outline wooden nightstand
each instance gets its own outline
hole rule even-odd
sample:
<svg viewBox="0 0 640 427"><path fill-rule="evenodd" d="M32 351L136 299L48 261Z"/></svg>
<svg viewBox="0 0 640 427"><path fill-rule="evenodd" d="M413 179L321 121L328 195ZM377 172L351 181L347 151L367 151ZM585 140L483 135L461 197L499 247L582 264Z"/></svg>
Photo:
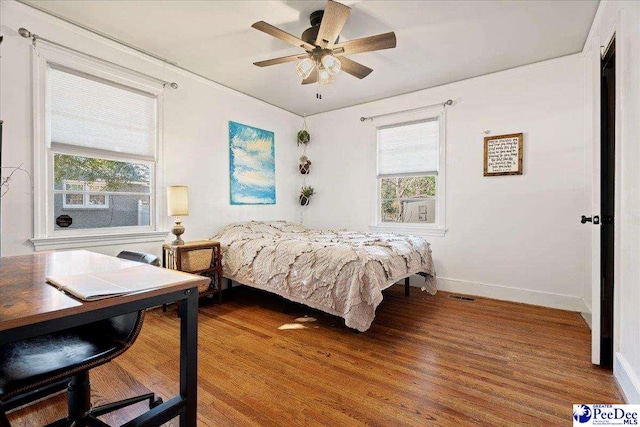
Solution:
<svg viewBox="0 0 640 427"><path fill-rule="evenodd" d="M210 283L199 288L199 296L202 297L217 294L219 302L222 302L222 294L221 290L222 276L222 263L220 246L220 242L209 240L196 241L186 242L182 245L163 244L163 267L190 273L206 276L212 278Z"/></svg>

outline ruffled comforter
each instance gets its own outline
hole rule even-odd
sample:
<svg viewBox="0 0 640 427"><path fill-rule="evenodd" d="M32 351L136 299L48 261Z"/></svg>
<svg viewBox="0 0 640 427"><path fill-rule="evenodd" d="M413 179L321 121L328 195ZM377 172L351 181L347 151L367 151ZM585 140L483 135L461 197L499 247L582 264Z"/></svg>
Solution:
<svg viewBox="0 0 640 427"><path fill-rule="evenodd" d="M211 238L221 242L224 276L240 283L273 292L286 298L343 318L347 326L362 331L369 329L374 318L376 308L382 300L382 290L403 278L419 273L425 276L424 289L434 294L436 290L436 280L429 242L419 237L377 233L363 233L344 230L324 230L308 229L300 225L282 221L262 222L253 221L228 225Z"/></svg>

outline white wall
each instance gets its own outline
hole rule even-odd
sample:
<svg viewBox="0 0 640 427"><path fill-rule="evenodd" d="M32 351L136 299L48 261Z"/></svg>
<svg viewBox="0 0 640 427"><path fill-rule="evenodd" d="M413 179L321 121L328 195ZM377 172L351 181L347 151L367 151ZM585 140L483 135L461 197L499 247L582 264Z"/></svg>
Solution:
<svg viewBox="0 0 640 427"><path fill-rule="evenodd" d="M585 281L590 280L588 259L589 229L578 222L584 209L585 189L584 183L583 66L582 55L578 54L375 102L313 116L308 119L312 140L308 148L308 156L313 161L314 169L308 180L318 191L304 216L305 224L321 227L346 227L367 230L372 220L374 193L371 189L375 178L375 129L371 122L360 122L360 117L414 108L453 99L454 105L447 108L446 126L447 232L444 237L430 237L441 289L582 311L587 309L582 299ZM483 138L487 129L493 135L524 132L524 172L523 176L483 177Z"/></svg>
<svg viewBox="0 0 640 427"><path fill-rule="evenodd" d="M594 117L587 129L587 142L593 152L599 151L599 82L600 46L606 45L615 32L616 43L616 186L614 291L615 295L614 312L614 375L621 386L629 403L640 404L640 313L637 308L640 301L640 224L640 108L640 2L606 1L601 3L585 47L586 75L590 75L586 102L587 116ZM595 268L596 276L593 281L594 295L598 295L598 280L599 271ZM598 192L594 190L593 211L597 212L599 203ZM598 184L599 177L594 173L593 187ZM598 248L594 246L594 260L597 260ZM594 309L597 304L594 297Z"/></svg>
<svg viewBox="0 0 640 427"><path fill-rule="evenodd" d="M1 46L0 79L0 114L4 121L3 166L23 164L31 170L32 157L31 46L30 41L19 36L17 31L21 26L45 38L165 80L178 83L179 89L165 91L164 128L164 180L166 185L177 184L188 185L190 193L190 215L182 219L187 231L183 238L189 240L208 238L220 227L234 221L247 220L280 219L299 220L297 200L298 182L290 177L295 176L298 154L294 136L303 121L300 117L142 55L18 3L2 1L0 5L0 23L4 41ZM274 131L276 144L276 184L277 204L266 206L231 206L229 202L228 120L235 121ZM33 248L28 240L32 235L32 201L27 180L17 175L8 193L2 199L1 254L5 256L31 252ZM160 254L161 243L146 243L126 247ZM169 230L172 218L165 217L164 194L160 194L162 229ZM124 246L103 246L88 249L110 254L116 254Z"/></svg>

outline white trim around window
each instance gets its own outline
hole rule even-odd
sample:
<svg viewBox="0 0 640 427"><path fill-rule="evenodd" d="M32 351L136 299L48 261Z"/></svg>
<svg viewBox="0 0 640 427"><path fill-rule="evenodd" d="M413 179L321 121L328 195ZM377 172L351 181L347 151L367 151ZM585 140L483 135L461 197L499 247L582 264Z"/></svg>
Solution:
<svg viewBox="0 0 640 427"><path fill-rule="evenodd" d="M66 249L129 243L158 242L165 240L167 232L159 230L160 212L159 202L162 198L163 181L161 172L162 156L162 130L163 86L157 82L86 57L60 47L47 44L43 42L32 48L33 58L32 65L33 87L33 118L34 138L33 142L34 198L34 236L31 240L36 250ZM72 70L102 79L136 90L151 94L156 98L156 154L154 159L137 159L125 154L121 156L114 152L95 153L90 149L72 148L62 145L53 148L50 142L49 112L47 108L48 102L48 71L52 66ZM149 198L152 209L149 226L117 227L98 229L78 229L58 230L53 227L53 149L57 152L110 159L121 161L152 161L151 180L154 190Z"/></svg>
<svg viewBox="0 0 640 427"><path fill-rule="evenodd" d="M436 195L437 203L435 223L426 224L414 223L394 223L382 221L380 209L381 203L381 179L377 176L373 176L374 183L372 187L375 203L373 204L372 223L369 227L371 231L418 235L443 237L447 232L446 223L446 109L440 106L440 111L426 110L404 116L396 116L382 120L376 121L376 142L375 157L377 165L378 147L378 129L408 123L437 119L439 128L438 155L438 165L436 185Z"/></svg>

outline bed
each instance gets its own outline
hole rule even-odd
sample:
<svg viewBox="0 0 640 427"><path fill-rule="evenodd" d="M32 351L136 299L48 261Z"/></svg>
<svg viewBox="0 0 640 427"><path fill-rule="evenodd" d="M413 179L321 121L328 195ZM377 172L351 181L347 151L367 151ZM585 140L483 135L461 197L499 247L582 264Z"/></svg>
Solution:
<svg viewBox="0 0 640 427"><path fill-rule="evenodd" d="M265 222L252 221L227 225L211 238L220 241L223 258L223 275L230 280L277 294L285 298L343 318L347 327L362 331L368 330L374 318L376 309L383 299L382 291L400 280L419 274L424 277L423 289L432 294L436 293L436 280L429 242L420 237L378 233L366 233L344 230L326 230L310 229L298 224L282 221L271 221Z"/></svg>

